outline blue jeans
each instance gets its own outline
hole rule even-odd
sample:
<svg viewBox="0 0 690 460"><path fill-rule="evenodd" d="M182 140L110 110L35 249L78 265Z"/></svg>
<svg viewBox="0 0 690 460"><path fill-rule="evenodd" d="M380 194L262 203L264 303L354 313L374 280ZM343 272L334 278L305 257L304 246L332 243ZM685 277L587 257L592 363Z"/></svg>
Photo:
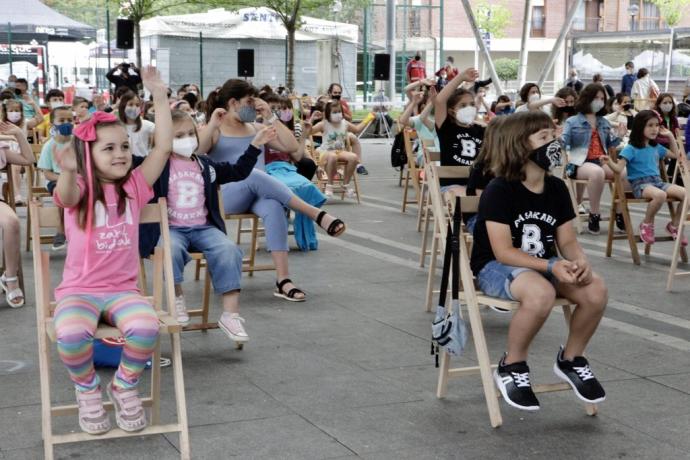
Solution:
<svg viewBox="0 0 690 460"><path fill-rule="evenodd" d="M233 242L229 240L226 234L215 227L206 225L197 227L170 227L174 280L175 284L181 284L184 279L184 267L191 259L188 252L202 252L207 261L209 271L214 289L217 294L222 294L240 289L240 285L242 270L242 252Z"/></svg>
<svg viewBox="0 0 690 460"><path fill-rule="evenodd" d="M488 296L514 301L516 300L511 293L510 288L511 283L522 273L535 270L526 268L506 265L494 260L485 265L481 270L477 278L480 289ZM556 278L550 275L534 271L541 275L556 287L557 283Z"/></svg>

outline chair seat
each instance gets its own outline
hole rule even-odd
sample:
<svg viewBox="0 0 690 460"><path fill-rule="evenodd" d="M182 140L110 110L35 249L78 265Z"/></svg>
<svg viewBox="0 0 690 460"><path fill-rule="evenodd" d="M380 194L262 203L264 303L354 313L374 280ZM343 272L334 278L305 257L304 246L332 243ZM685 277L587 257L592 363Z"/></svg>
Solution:
<svg viewBox="0 0 690 460"><path fill-rule="evenodd" d="M177 322L176 318L170 315L166 312L158 312L159 324L159 333L176 333L182 330L181 326ZM123 334L116 327L110 326L100 322L93 337L98 339L119 337ZM46 319L46 331L48 336L52 342L56 342L56 333L53 318Z"/></svg>

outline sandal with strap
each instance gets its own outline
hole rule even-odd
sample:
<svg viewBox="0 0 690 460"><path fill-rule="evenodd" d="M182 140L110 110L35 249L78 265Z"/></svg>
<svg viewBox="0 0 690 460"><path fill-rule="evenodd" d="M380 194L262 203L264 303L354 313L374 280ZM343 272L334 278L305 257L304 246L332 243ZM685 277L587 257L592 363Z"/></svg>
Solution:
<svg viewBox="0 0 690 460"><path fill-rule="evenodd" d="M18 276L7 277L5 273L0 277L0 286L6 294L6 298L8 303L11 308L19 308L25 305L25 299L22 290L18 287L11 290L9 288L8 283L13 282L18 282ZM22 300L17 301L18 298Z"/></svg>
<svg viewBox="0 0 690 460"><path fill-rule="evenodd" d="M292 283L292 279L286 278L281 281L276 283L277 289L278 290L274 292L274 296L293 302L302 302L306 300L306 297L297 298L296 295L302 293L300 294L306 295L303 291L295 287L286 293L283 289L284 286L289 283Z"/></svg>
<svg viewBox="0 0 690 460"><path fill-rule="evenodd" d="M111 424L108 415L103 406L102 396L100 387L90 391L83 391L76 390L76 397L78 405L78 419L80 428L86 433L94 435L103 434L107 432L111 429Z"/></svg>
<svg viewBox="0 0 690 460"><path fill-rule="evenodd" d="M329 236L336 237L340 236L341 234L345 232L346 228L345 224L342 220L337 218L332 221L328 228L324 227L321 223L323 219L328 213L325 211L321 211L318 215L316 219L316 224L326 231Z"/></svg>

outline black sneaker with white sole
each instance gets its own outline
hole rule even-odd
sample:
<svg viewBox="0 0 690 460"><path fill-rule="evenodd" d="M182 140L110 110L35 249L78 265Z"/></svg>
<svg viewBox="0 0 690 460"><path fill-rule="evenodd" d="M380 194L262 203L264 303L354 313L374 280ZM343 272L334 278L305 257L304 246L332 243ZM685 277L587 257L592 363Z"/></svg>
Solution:
<svg viewBox="0 0 690 460"><path fill-rule="evenodd" d="M511 406L521 410L530 411L536 411L540 409L539 403L532 389L529 374L529 368L524 361L507 365L504 363L505 355L503 356L494 372L494 380L501 394L506 402Z"/></svg>
<svg viewBox="0 0 690 460"><path fill-rule="evenodd" d="M626 230L624 218L622 213L616 213L615 216L615 222L617 230L620 233L625 233Z"/></svg>
<svg viewBox="0 0 690 460"><path fill-rule="evenodd" d="M588 227L587 231L591 234L597 235L600 234L600 222L601 218L600 214L595 214L591 213L589 214Z"/></svg>
<svg viewBox="0 0 690 460"><path fill-rule="evenodd" d="M590 367L586 358L582 356L577 356L571 361L563 360L563 347L561 347L558 354L553 368L556 375L570 385L579 399L585 402L594 404L604 401L606 396L603 388L594 375Z"/></svg>

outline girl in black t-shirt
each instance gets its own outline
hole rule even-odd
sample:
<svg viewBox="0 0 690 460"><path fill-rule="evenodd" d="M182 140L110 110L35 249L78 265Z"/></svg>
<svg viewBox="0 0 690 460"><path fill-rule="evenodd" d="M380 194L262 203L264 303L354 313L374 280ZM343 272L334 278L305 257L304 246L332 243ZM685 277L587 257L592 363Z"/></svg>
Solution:
<svg viewBox="0 0 690 460"><path fill-rule="evenodd" d="M582 353L597 328L607 302L607 290L602 279L592 272L589 262L577 241L572 221L575 216L565 183L549 173L560 160L561 148L555 134L555 125L549 116L538 110L507 116L500 131L504 139L492 150L491 169L496 176L482 193L474 236L474 244L471 263L481 289L488 295L517 301L520 305L512 318L508 334L507 352L501 360L493 377L504 398L510 405L525 410L536 410L540 407L529 382L529 369L526 362L529 345L549 315L556 297L565 297L577 306L570 322L570 332L565 346L558 353L553 372L572 386L579 398L590 403L604 401L605 392L594 376Z"/></svg>
<svg viewBox="0 0 690 460"><path fill-rule="evenodd" d="M441 153L441 166L471 166L479 153L483 142L485 128L476 123L477 111L474 94L468 90L457 88L464 82L473 82L479 77L476 69L470 68L459 74L449 82L437 96L434 102L435 122ZM440 178L441 192L452 192L457 195L464 195L467 179Z"/></svg>

